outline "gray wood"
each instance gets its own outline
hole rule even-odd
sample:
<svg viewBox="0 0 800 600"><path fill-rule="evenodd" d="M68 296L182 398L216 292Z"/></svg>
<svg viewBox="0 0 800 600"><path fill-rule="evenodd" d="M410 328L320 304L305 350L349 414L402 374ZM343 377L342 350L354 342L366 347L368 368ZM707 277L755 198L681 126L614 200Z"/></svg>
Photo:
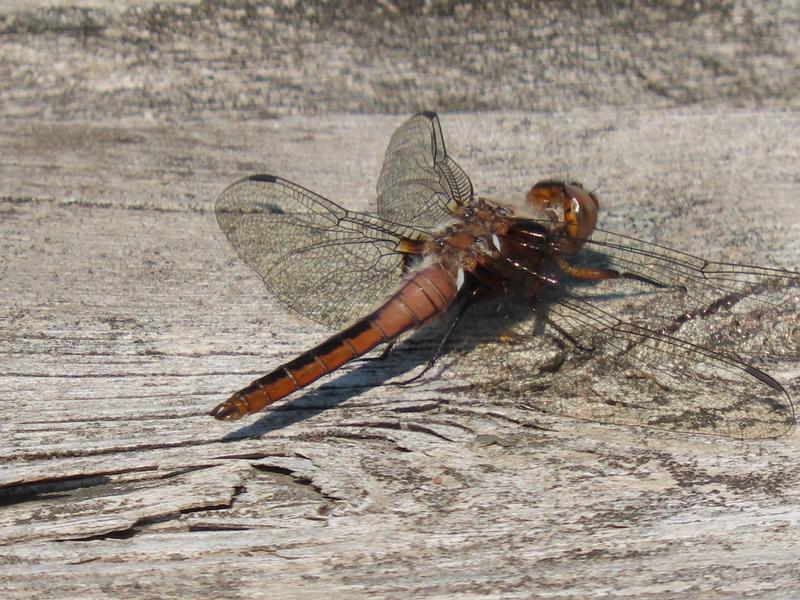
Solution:
<svg viewBox="0 0 800 600"><path fill-rule="evenodd" d="M702 105L682 109L671 100L648 102L646 84L623 94L608 65L598 70L598 87L584 107L570 110L569 79L553 84L553 95L508 72L491 73L492 57L477 53L471 94L449 86L464 73L437 74L437 49L428 46L420 59L423 76L401 92L375 83L396 78L399 87L410 50L378 44L374 70L345 51L377 17L357 13L339 23L261 6L249 22L229 6L155 9L5 10L0 100L5 118L0 124L0 401L6 417L0 422L0 584L4 597L430 596L434 597L627 596L794 597L800 577L800 434L766 442L745 442L594 424L553 417L470 393L448 374L407 388L381 385L387 379L406 376L427 357L400 349L385 362L355 365L262 415L233 424L216 422L205 413L226 395L325 337L326 331L294 320L269 298L259 279L240 262L217 227L212 208L217 194L237 177L256 172L278 173L351 208L370 208L385 144L406 115L422 106L440 109L447 146L482 194L517 199L537 178L574 177L599 191L602 225L706 256L793 268L800 266L800 123L786 65L797 64L796 40L782 32L797 26L786 14L768 27L738 4L744 29L772 30L772 42L755 34L729 79L691 71ZM655 40L670 48L708 25L711 40L684 53L720 52L730 17L709 10ZM467 17L440 14L409 22L399 13L391 37L425 26L465 31ZM479 28L498 56L513 52L497 32L523 18L512 11ZM244 43L268 23L297 56ZM774 361L764 366L798 398L800 365ZM81 37L69 28L34 24L75 22L76 15L104 22ZM759 98L743 72L760 60L766 67L752 71L768 94ZM545 33L566 12L528 17ZM233 46L264 64L234 66ZM262 119L252 104L235 111L239 96L279 119ZM319 82L313 76L333 63L346 66ZM400 116L330 113L341 110L404 113ZM354 86L338 79L350 63ZM428 85L428 94L412 98L415 85ZM290 59L286 80L274 68ZM315 47L316 36L329 36L329 46ZM271 73L262 87L255 83L260 71ZM539 99L523 106L519 94Z"/></svg>

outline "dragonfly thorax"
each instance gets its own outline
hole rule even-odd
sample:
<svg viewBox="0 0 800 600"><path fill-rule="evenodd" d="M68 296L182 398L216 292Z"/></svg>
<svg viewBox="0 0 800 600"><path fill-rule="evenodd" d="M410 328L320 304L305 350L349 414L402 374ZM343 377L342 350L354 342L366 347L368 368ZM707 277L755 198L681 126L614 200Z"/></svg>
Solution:
<svg viewBox="0 0 800 600"><path fill-rule="evenodd" d="M453 213L456 221L432 237L426 245L425 254L436 260L440 261L454 270L461 269L472 272L479 264L496 259L501 251L501 237L507 233L512 224L513 212L510 208L482 199L477 199L459 208Z"/></svg>

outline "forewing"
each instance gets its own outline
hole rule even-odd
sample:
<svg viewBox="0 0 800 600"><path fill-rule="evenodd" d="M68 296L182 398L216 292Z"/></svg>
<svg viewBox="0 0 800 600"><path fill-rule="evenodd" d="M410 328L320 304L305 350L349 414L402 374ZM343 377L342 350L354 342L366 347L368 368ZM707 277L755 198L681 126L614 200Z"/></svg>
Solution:
<svg viewBox="0 0 800 600"><path fill-rule="evenodd" d="M393 135L387 149L377 187L378 214L388 220L427 229L433 228L447 219L454 208L470 200L473 194L472 184L462 169L447 154L438 117L434 112L418 113L399 127Z"/></svg>
<svg viewBox="0 0 800 600"><path fill-rule="evenodd" d="M372 307L391 293L401 277L402 255L395 252L397 243L407 237L416 238L420 232L399 226L370 215L348 211L334 203L298 185L272 175L256 175L237 181L221 193L216 205L216 214L220 227L243 260L263 279L269 291L293 312L330 327L339 328L367 314Z"/></svg>
<svg viewBox="0 0 800 600"><path fill-rule="evenodd" d="M676 329L689 327L692 320L716 318L720 323L719 344L729 348L734 346L737 353L747 356L800 357L800 334L797 330L797 309L800 304L800 272L741 264L714 262L666 247L646 242L624 235L597 230L577 258L590 264L641 278L638 285L622 285L618 282L596 286L584 286L583 295L602 295L614 290L625 289L632 305L641 299L641 319L635 318L636 323L644 323L651 329ZM770 339L766 339L760 317L774 320ZM722 320L726 315L731 316L728 330L736 329L736 337L725 336ZM776 329L786 335L776 336ZM749 315L749 319L736 316Z"/></svg>
<svg viewBox="0 0 800 600"><path fill-rule="evenodd" d="M754 293L768 293L764 300L772 300L779 303L795 292L795 288L800 284L800 272L731 263L714 262L666 247L642 241L632 237L597 229L579 254L580 259L625 273L632 273L670 288L683 289L687 297L698 306L709 305L729 296L742 296Z"/></svg>

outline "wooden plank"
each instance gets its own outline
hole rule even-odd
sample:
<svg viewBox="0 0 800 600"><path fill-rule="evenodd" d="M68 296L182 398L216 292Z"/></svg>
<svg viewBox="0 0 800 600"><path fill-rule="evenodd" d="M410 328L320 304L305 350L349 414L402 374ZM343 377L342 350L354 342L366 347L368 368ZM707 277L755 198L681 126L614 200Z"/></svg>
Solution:
<svg viewBox="0 0 800 600"><path fill-rule="evenodd" d="M214 422L204 413L225 394L319 339L321 331L296 323L266 298L259 281L236 258L217 230L211 209L216 192L243 173L234 164L239 160L291 163L288 175L341 199L349 197L337 154L324 147L342 144L372 157L352 172L352 182L374 181L380 147L398 121L395 117L322 117L237 126L111 130L106 126L5 124L1 143L13 149L14 164L5 163L2 232L4 243L4 365L0 389L8 417L2 425L2 484L9 504L0 515L6 561L1 580L12 595L23 595L32 574L43 591L71 595L88 583L96 593L135 584L146 593L181 588L184 579L200 578L187 589L203 594L232 585L242 595L292 588L310 594L331 590L438 591L568 589L576 595L614 584L636 593L689 590L786 590L797 577L798 436L756 444L608 427L542 416L526 408L458 392L447 380L402 389L378 384L420 363L420 354L354 367L275 411L236 425ZM587 164L585 181L605 172L610 220L696 246L705 253L797 263L796 183L788 177L800 126L789 114L667 114L660 117L574 114L562 130L568 140L598 121L615 124L594 141L559 150L563 173ZM533 132L546 131L549 117L488 114L444 118L453 151L485 189L520 190L532 173L552 174L525 145ZM749 154L766 131L784 132L780 154ZM796 392L800 378L796 364L776 364L771 371ZM489 136L488 150L466 143L466 133L495 130L505 122L508 134ZM76 143L74 154L54 155L43 168L41 145ZM214 139L244 137L251 138L234 152L214 149ZM690 140L714 136L701 165ZM322 142L296 135L311 127L330 132ZM191 161L177 170L162 165L181 152ZM669 126L670 139L654 145L652 130ZM647 148L636 164L630 171L630 148ZM372 125L380 135L364 144L359 136ZM683 214L666 223L660 215L674 210ZM236 584L223 576L235 562ZM723 571L724 578L708 582L708 573ZM138 143L110 141L133 136Z"/></svg>
<svg viewBox="0 0 800 600"><path fill-rule="evenodd" d="M58 114L44 112L53 97L45 83L16 94L3 87L6 119L0 123L0 401L6 416L0 423L0 583L4 597L306 596L453 597L748 595L791 597L797 588L800 508L799 435L756 443L585 423L541 414L525 405L477 394L451 371L406 388L382 384L412 374L428 357L424 341L398 348L388 360L354 365L264 414L235 424L216 422L205 413L226 395L325 337L324 330L294 320L268 297L259 279L241 264L216 225L212 204L222 188L255 171L278 173L351 208L370 208L385 143L405 116L321 114L255 121L229 111L192 113L172 89L171 122L139 115L139 100L125 100L132 116L118 121L112 99L93 96L85 116L74 102ZM536 180L550 176L578 178L601 195L601 226L717 258L798 268L800 118L766 103L755 111L714 105L691 111L648 106L566 111L441 114L448 148L483 194L517 198ZM92 50L61 34L13 32L2 41L4 52L35 52L54 57L60 42L87 59ZM800 365L774 359L764 366L798 398ZM761 323L764 335L778 341L797 316L766 308ZM225 67L193 57L186 69L226 74ZM98 39L123 48L125 36ZM144 28L130 19L117 26Z"/></svg>

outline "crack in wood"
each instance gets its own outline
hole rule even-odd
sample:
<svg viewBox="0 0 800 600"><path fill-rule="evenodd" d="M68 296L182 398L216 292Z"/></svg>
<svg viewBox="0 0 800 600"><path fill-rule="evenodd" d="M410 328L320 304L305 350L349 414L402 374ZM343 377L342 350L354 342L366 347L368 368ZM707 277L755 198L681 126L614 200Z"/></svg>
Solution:
<svg viewBox="0 0 800 600"><path fill-rule="evenodd" d="M451 442L457 442L455 440L435 431L431 428L419 424L413 423L408 423L405 428L410 431L422 433L438 438L444 441Z"/></svg>
<svg viewBox="0 0 800 600"><path fill-rule="evenodd" d="M58 542L81 541L92 541L112 539L129 539L151 526L177 520L188 514L228 510L232 508L240 495L247 490L245 481L234 485L228 498L223 501L215 502L173 510L159 514L146 515L132 520L127 526L96 534L84 536L66 536L52 538ZM196 471L211 468L216 465L209 467L202 467L187 469L182 475ZM220 529L249 529L247 528L234 526ZM177 474L169 474L165 477L178 476ZM198 526L197 531L202 526Z"/></svg>
<svg viewBox="0 0 800 600"><path fill-rule="evenodd" d="M342 498L331 495L325 492L319 485L314 483L313 478L289 467L285 467L277 465L265 464L252 464L254 469L264 472L285 475L291 478L297 484L308 487L325 500L336 503L341 501Z"/></svg>
<svg viewBox="0 0 800 600"><path fill-rule="evenodd" d="M87 457L139 452L150 450L157 450L188 447L194 447L217 444L218 440L185 440L180 442L170 443L164 442L156 444L145 444L86 450L69 450L61 451L37 452L25 454L25 460L36 460L73 457ZM20 458L18 457L0 457L0 463L7 462L14 462Z"/></svg>
<svg viewBox="0 0 800 600"><path fill-rule="evenodd" d="M111 476L129 473L157 471L157 466L141 466L122 469L98 471L94 473L82 473L64 476L43 477L33 481L25 482L0 484L0 506L7 506L24 502L37 500L41 495L107 484L112 481Z"/></svg>
<svg viewBox="0 0 800 600"><path fill-rule="evenodd" d="M398 407L393 407L391 411L398 413L421 413L434 411L449 404L449 400L442 399L440 400L432 400L424 403Z"/></svg>

